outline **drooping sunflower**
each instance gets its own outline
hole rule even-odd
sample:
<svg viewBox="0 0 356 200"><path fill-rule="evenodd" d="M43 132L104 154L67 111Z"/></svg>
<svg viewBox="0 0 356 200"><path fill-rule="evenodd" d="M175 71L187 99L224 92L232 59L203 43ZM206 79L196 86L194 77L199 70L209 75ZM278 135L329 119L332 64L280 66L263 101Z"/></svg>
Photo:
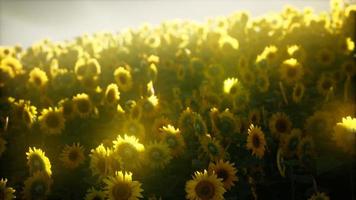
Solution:
<svg viewBox="0 0 356 200"><path fill-rule="evenodd" d="M188 107L180 114L178 122L178 126L180 130L182 130L183 135L189 135L193 133L194 129L194 123L195 115L193 111Z"/></svg>
<svg viewBox="0 0 356 200"><path fill-rule="evenodd" d="M51 164L49 160L45 155L45 152L40 149L38 149L34 147L32 148L30 147L28 152L26 152L27 160L27 164L29 167L30 174L34 174L35 172L42 171L46 173L50 176L52 173L51 168Z"/></svg>
<svg viewBox="0 0 356 200"><path fill-rule="evenodd" d="M15 77L15 75L12 69L8 66L0 65L0 87L3 87L4 86L11 80Z"/></svg>
<svg viewBox="0 0 356 200"><path fill-rule="evenodd" d="M264 156L266 143L265 137L260 127L256 126L256 127L252 124L251 124L249 129L248 130L248 134L246 147L247 149L252 151L252 155L254 155L258 157L258 158L262 158Z"/></svg>
<svg viewBox="0 0 356 200"><path fill-rule="evenodd" d="M83 118L88 117L91 112L93 109L92 103L88 95L84 93L80 93L82 94L77 94L77 95L73 97L73 101L75 110L78 115Z"/></svg>
<svg viewBox="0 0 356 200"><path fill-rule="evenodd" d="M317 192L315 193L309 198L307 199L310 200L330 200L329 196L326 196L328 195L322 192Z"/></svg>
<svg viewBox="0 0 356 200"><path fill-rule="evenodd" d="M75 114L75 110L74 105L72 100L66 98L61 100L60 100L58 104L60 109L61 109L63 115L66 120L73 118Z"/></svg>
<svg viewBox="0 0 356 200"><path fill-rule="evenodd" d="M16 75L23 73L23 67L20 61L17 59L11 56L7 56L3 59L2 59L0 64L1 66L5 66L10 67L12 72Z"/></svg>
<svg viewBox="0 0 356 200"><path fill-rule="evenodd" d="M107 176L109 173L109 150L105 148L103 144L100 144L99 146L94 149L92 149L90 155L89 153L90 161L90 168L92 172L93 175L97 175L102 178Z"/></svg>
<svg viewBox="0 0 356 200"><path fill-rule="evenodd" d="M114 153L118 156L120 157L124 169L128 168L129 169L137 168L140 164L140 159L142 155L141 155L145 149L144 147L135 136L131 136L125 135L122 137L119 135L116 140L113 141L114 147Z"/></svg>
<svg viewBox="0 0 356 200"><path fill-rule="evenodd" d="M41 130L45 133L53 135L60 134L65 127L65 120L62 113L62 110L59 109L55 107L56 108L52 108L50 107L47 109L43 109L40 116L39 117L39 121Z"/></svg>
<svg viewBox="0 0 356 200"><path fill-rule="evenodd" d="M114 176L109 176L108 178L104 179L105 187L105 192L109 199L110 200L119 200L123 199L128 200L138 200L139 198L143 198L142 194L143 190L141 187L141 183L137 181L133 181L132 178L132 174L131 172L127 172L117 171Z"/></svg>
<svg viewBox="0 0 356 200"><path fill-rule="evenodd" d="M292 127L292 124L289 118L285 113L281 112L276 112L278 113L273 114L269 121L269 128L272 134L272 136L276 138L277 139L281 139L279 138L283 137L289 133Z"/></svg>
<svg viewBox="0 0 356 200"><path fill-rule="evenodd" d="M335 141L337 146L341 148L344 151L348 153L355 154L355 148L356 128L356 118L353 118L349 116L342 118L342 122L338 122L334 127L334 133L333 137Z"/></svg>
<svg viewBox="0 0 356 200"><path fill-rule="evenodd" d="M302 133L300 129L292 129L290 134L285 137L281 144L280 144L283 151L283 155L286 157L291 157L295 155L296 155L299 144L301 139L301 135Z"/></svg>
<svg viewBox="0 0 356 200"><path fill-rule="evenodd" d="M185 190L187 194L186 193L186 198L190 200L223 200L224 198L223 196L226 191L224 187L223 186L222 179L218 178L216 174L209 174L205 169L203 173L198 171L194 173L193 179L186 182Z"/></svg>
<svg viewBox="0 0 356 200"><path fill-rule="evenodd" d="M11 187L7 187L7 179L5 178L6 179L1 178L0 181L0 199L3 200L10 200L15 199L15 194L14 196L15 190Z"/></svg>
<svg viewBox="0 0 356 200"><path fill-rule="evenodd" d="M170 153L170 149L166 143L160 142L154 142L152 143L147 145L145 149L144 156L145 162L152 168L157 169L161 169L165 167L170 161L172 157Z"/></svg>
<svg viewBox="0 0 356 200"><path fill-rule="evenodd" d="M123 67L118 67L114 72L114 77L119 87L119 89L125 92L130 90L131 89L133 84L132 77L130 71L126 69Z"/></svg>
<svg viewBox="0 0 356 200"><path fill-rule="evenodd" d="M96 189L92 187L93 188L88 189L87 194L86 192L85 200L104 200L106 199L106 195L104 191L98 190L96 190Z"/></svg>
<svg viewBox="0 0 356 200"><path fill-rule="evenodd" d="M137 120L133 119L129 119L125 121L123 125L123 133L124 131L127 135L134 136L140 139L140 140L144 140L145 138L145 129L144 125Z"/></svg>
<svg viewBox="0 0 356 200"><path fill-rule="evenodd" d="M85 158L84 153L84 148L78 143L74 144L70 145L72 146L67 145L64 147L60 156L60 159L63 163L64 167L71 169L75 169L76 168L81 164L83 163Z"/></svg>
<svg viewBox="0 0 356 200"><path fill-rule="evenodd" d="M112 105L117 102L120 98L120 92L119 92L117 84L112 83L108 85L105 92L105 98L104 98L106 103L110 105Z"/></svg>
<svg viewBox="0 0 356 200"><path fill-rule="evenodd" d="M167 144L173 157L175 157L179 155L184 151L185 143L182 135L181 134L180 130L169 124L167 126L163 126L161 129L162 132L160 136L161 140Z"/></svg>
<svg viewBox="0 0 356 200"><path fill-rule="evenodd" d="M24 183L23 196L24 199L31 200L46 199L50 192L50 189L53 181L52 180L49 175L43 172L36 172L34 175L26 179Z"/></svg>
<svg viewBox="0 0 356 200"><path fill-rule="evenodd" d="M203 150L205 154L207 154L211 161L212 160L216 160L223 159L225 155L224 149L223 148L219 141L207 134L207 135L200 137L200 142L202 149Z"/></svg>
<svg viewBox="0 0 356 200"><path fill-rule="evenodd" d="M325 74L323 74L319 79L317 83L317 89L319 93L323 95L327 95L332 89L335 90L336 83L333 77L329 76Z"/></svg>
<svg viewBox="0 0 356 200"><path fill-rule="evenodd" d="M31 127L35 121L37 116L37 109L35 106L31 105L31 103L32 102L21 99L17 102L13 101L12 116L13 118L16 123L21 124L23 124L28 127Z"/></svg>
<svg viewBox="0 0 356 200"><path fill-rule="evenodd" d="M29 80L28 80L30 84L38 88L42 88L43 87L47 84L48 80L48 78L45 71L41 70L42 69L35 67L37 68L32 69L30 73L29 74Z"/></svg>
<svg viewBox="0 0 356 200"><path fill-rule="evenodd" d="M301 64L295 59L293 58L291 58L284 61L283 62L280 67L280 73L281 79L285 81L286 83L291 84L296 82L302 78L303 76L303 68Z"/></svg>
<svg viewBox="0 0 356 200"><path fill-rule="evenodd" d="M229 138L232 136L236 129L236 121L234 116L232 112L228 109L225 110L217 115L218 116L213 118L216 119L212 121L213 123L213 127L218 134L224 138L224 137ZM214 110L211 111L214 112Z"/></svg>
<svg viewBox="0 0 356 200"><path fill-rule="evenodd" d="M234 186L236 181L238 181L238 177L236 176L237 170L234 166L234 163L230 163L229 161L218 160L220 161L218 161L214 163L210 163L208 169L209 174L216 174L218 178L222 179L222 183L223 183L225 189L227 190L231 189L232 186Z"/></svg>
<svg viewBox="0 0 356 200"><path fill-rule="evenodd" d="M296 83L293 88L292 99L295 103L299 103L302 99L304 95L305 89L304 84L300 83Z"/></svg>

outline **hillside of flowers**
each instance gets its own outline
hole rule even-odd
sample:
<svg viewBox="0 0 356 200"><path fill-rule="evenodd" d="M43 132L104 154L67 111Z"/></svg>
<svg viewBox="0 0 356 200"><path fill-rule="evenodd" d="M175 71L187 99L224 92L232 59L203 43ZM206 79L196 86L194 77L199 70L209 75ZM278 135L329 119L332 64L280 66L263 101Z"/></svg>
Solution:
<svg viewBox="0 0 356 200"><path fill-rule="evenodd" d="M355 48L356 6L346 4L338 0L332 0L330 12L314 13L311 8L299 9L287 5L281 12L252 18L247 12L238 12L222 17L216 17L200 23L187 20L166 21L157 26L146 25L117 32L101 32L79 36L71 40L59 42L45 39L25 48L19 45L0 46L0 200L21 199L35 200L54 199L116 200L159 199L219 200L226 199L306 199L311 200L350 199L355 198L355 158L356 124L355 107L356 75Z"/></svg>

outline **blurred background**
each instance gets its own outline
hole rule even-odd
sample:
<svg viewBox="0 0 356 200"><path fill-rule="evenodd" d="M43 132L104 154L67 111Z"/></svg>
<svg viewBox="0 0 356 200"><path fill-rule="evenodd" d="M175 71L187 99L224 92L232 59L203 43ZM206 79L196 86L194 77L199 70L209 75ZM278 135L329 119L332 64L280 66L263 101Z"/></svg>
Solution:
<svg viewBox="0 0 356 200"><path fill-rule="evenodd" d="M118 31L128 27L135 28L146 22L151 24L156 25L165 20L182 19L188 19L203 22L208 18L218 16L225 16L237 11L248 10L252 16L258 16L269 12L280 11L287 4L293 5L301 9L307 6L312 7L316 13L329 10L329 0L273 0L269 1L251 0L222 0L218 1L206 0L197 0L191 1L187 0L175 1L153 0L141 0L121 1L107 0L103 1L85 0L52 0L48 1L42 0L0 0L0 45L11 45L20 44L26 47L39 40L46 38L56 41L71 39L76 36L86 33L91 33L99 31Z"/></svg>

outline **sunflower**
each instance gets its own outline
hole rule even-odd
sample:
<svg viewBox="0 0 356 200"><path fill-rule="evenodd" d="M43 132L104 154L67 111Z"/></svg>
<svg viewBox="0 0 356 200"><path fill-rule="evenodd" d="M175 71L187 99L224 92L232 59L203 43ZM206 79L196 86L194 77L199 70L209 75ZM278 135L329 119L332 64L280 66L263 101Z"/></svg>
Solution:
<svg viewBox="0 0 356 200"><path fill-rule="evenodd" d="M88 190L86 194L85 199L86 200L104 200L106 199L106 195L104 191L98 190L95 189L95 188L92 188L88 189Z"/></svg>
<svg viewBox="0 0 356 200"><path fill-rule="evenodd" d="M152 168L157 169L161 169L165 167L170 161L172 157L171 158L170 150L169 146L165 143L161 142L154 142L148 145L147 144L144 154L144 158L147 164Z"/></svg>
<svg viewBox="0 0 356 200"><path fill-rule="evenodd" d="M15 194L14 196L15 190L11 187L7 187L6 185L7 183L7 179L5 179L1 178L0 181L0 199L3 200L10 200L15 199Z"/></svg>
<svg viewBox="0 0 356 200"><path fill-rule="evenodd" d="M270 86L270 82L269 77L267 72L263 71L262 71L257 74L256 83L258 90L263 93L268 91Z"/></svg>
<svg viewBox="0 0 356 200"><path fill-rule="evenodd" d="M79 58L76 63L74 69L75 73L80 81L82 79L85 77L97 77L101 72L101 68L99 62L94 58L88 58L90 59L84 58Z"/></svg>
<svg viewBox="0 0 356 200"><path fill-rule="evenodd" d="M1 137L0 138L0 158L1 156L5 151L6 149L6 144L7 144L6 140Z"/></svg>
<svg viewBox="0 0 356 200"><path fill-rule="evenodd" d="M227 161L220 160L214 163L210 163L208 169L209 174L216 174L217 177L221 179L225 189L227 190L232 189L230 188L236 184L234 182L238 181L238 177L236 176L237 170L234 166L234 163L231 163Z"/></svg>
<svg viewBox="0 0 356 200"><path fill-rule="evenodd" d="M130 118L136 120L140 120L142 115L142 107L139 105L135 103L129 110L130 112Z"/></svg>
<svg viewBox="0 0 356 200"><path fill-rule="evenodd" d="M145 129L144 125L137 120L133 119L129 119L125 121L123 125L123 132L127 133L127 135L134 136L140 139L141 140L145 139Z"/></svg>
<svg viewBox="0 0 356 200"><path fill-rule="evenodd" d="M328 48L321 48L316 54L316 59L317 63L323 66L329 66L334 62L335 58L335 56L332 51Z"/></svg>
<svg viewBox="0 0 356 200"><path fill-rule="evenodd" d="M236 96L238 93L240 89L241 91L241 85L237 78L229 78L225 80L224 79L223 88L224 93L232 96Z"/></svg>
<svg viewBox="0 0 356 200"><path fill-rule="evenodd" d="M104 180L105 185L106 185L105 189L105 193L107 194L109 200L138 200L139 198L143 198L142 194L143 190L141 187L141 183L137 181L133 181L132 178L132 174L131 172L127 172L117 171L114 176L110 176Z"/></svg>
<svg viewBox="0 0 356 200"><path fill-rule="evenodd" d="M279 139L284 136L288 134L289 134L290 131L292 127L292 123L290 122L289 118L285 113L281 112L276 112L278 113L273 114L269 121L269 128L272 134L276 139Z"/></svg>
<svg viewBox="0 0 356 200"><path fill-rule="evenodd" d="M248 150L252 150L252 155L254 155L260 158L261 158L264 156L266 143L265 137L260 127L256 126L256 127L252 124L251 124L249 129L248 130L248 134L246 147Z"/></svg>
<svg viewBox="0 0 356 200"><path fill-rule="evenodd" d="M114 147L114 152L121 160L124 167L129 169L138 167L140 163L141 154L145 149L144 147L135 136L131 136L125 135L122 137L119 135L116 140L113 141Z"/></svg>
<svg viewBox="0 0 356 200"><path fill-rule="evenodd" d="M76 144L72 144L71 146L67 145L66 145L62 151L61 156L60 154L60 159L65 167L71 169L77 168L79 165L83 163L85 158L84 153L84 148L78 143Z"/></svg>
<svg viewBox="0 0 356 200"><path fill-rule="evenodd" d="M30 101L26 101L21 99L17 102L13 102L13 107L12 112L14 121L18 122L27 126L27 127L31 127L35 121L37 116L37 109L35 106L31 105Z"/></svg>
<svg viewBox="0 0 356 200"><path fill-rule="evenodd" d="M161 137L163 132L162 127L166 126L172 123L172 121L166 117L162 116L157 118L156 118L153 123L151 129L151 133L152 133L150 137L152 137L152 139L157 139Z"/></svg>
<svg viewBox="0 0 356 200"><path fill-rule="evenodd" d="M301 135L302 133L300 129L292 129L290 134L285 137L283 142L281 144L283 152L283 155L286 157L292 157L295 155L296 155L299 144L301 139Z"/></svg>
<svg viewBox="0 0 356 200"><path fill-rule="evenodd" d="M218 114L218 117L213 121L213 125L217 130L217 131L221 136L230 138L236 130L236 121L234 116L233 113L231 113L229 109L226 109L226 110Z"/></svg>
<svg viewBox="0 0 356 200"><path fill-rule="evenodd" d="M342 122L338 122L334 127L334 135L333 137L335 141L337 146L341 148L344 151L353 154L355 154L355 148L356 128L356 118L353 118L349 116L342 118Z"/></svg>
<svg viewBox="0 0 356 200"><path fill-rule="evenodd" d="M209 174L205 169L204 172L198 172L198 171L194 173L193 179L186 182L185 190L187 194L186 193L186 198L190 200L223 200L224 198L223 196L226 191L224 187L223 186L222 179L218 178L216 174Z"/></svg>
<svg viewBox="0 0 356 200"><path fill-rule="evenodd" d="M39 116L39 121L41 130L45 133L52 134L50 135L60 134L65 127L65 120L62 113L62 110L59 109L55 107L56 108L52 108L50 107L47 109L43 109L41 113L41 116Z"/></svg>
<svg viewBox="0 0 356 200"><path fill-rule="evenodd" d="M309 198L307 199L310 200L330 200L329 195L328 197L325 193L321 192L317 192L315 193Z"/></svg>
<svg viewBox="0 0 356 200"><path fill-rule="evenodd" d="M123 67L118 67L114 72L114 77L118 85L119 89L125 92L130 90L132 87L133 83L130 71L126 69Z"/></svg>
<svg viewBox="0 0 356 200"><path fill-rule="evenodd" d="M294 83L299 80L303 77L303 68L301 64L295 59L293 58L291 58L284 61L283 62L280 67L280 73L281 79L285 81L286 83L290 84Z"/></svg>
<svg viewBox="0 0 356 200"><path fill-rule="evenodd" d="M200 142L202 149L204 152L204 153L208 155L211 160L216 160L223 159L225 155L225 154L224 150L219 141L214 138L212 138L208 133L207 135L200 137Z"/></svg>
<svg viewBox="0 0 356 200"><path fill-rule="evenodd" d="M257 56L256 63L263 61L261 60L266 60L268 64L269 65L274 64L278 57L278 48L276 46L272 45L268 46L266 46L261 54Z"/></svg>
<svg viewBox="0 0 356 200"><path fill-rule="evenodd" d="M158 106L158 98L154 94L148 97L142 98L138 103L141 108L142 112L142 115L145 117L153 117L155 114L157 110Z"/></svg>
<svg viewBox="0 0 356 200"><path fill-rule="evenodd" d="M193 127L195 135L199 137L200 136L205 135L207 132L207 127L205 122L202 117L199 113L194 113L194 116Z"/></svg>
<svg viewBox="0 0 356 200"><path fill-rule="evenodd" d="M299 103L302 99L304 95L305 89L304 84L300 83L296 83L293 88L292 98L295 103Z"/></svg>
<svg viewBox="0 0 356 200"><path fill-rule="evenodd" d="M77 94L77 95L73 97L73 101L75 110L78 115L83 118L89 116L93 108L92 103L88 95L84 93L80 93L82 94Z"/></svg>
<svg viewBox="0 0 356 200"><path fill-rule="evenodd" d="M195 113L188 107L180 114L178 122L178 126L182 131L183 135L188 135L194 132L194 127Z"/></svg>
<svg viewBox="0 0 356 200"><path fill-rule="evenodd" d="M317 83L317 89L319 93L323 95L327 95L328 94L330 90L334 89L335 90L336 83L333 77L323 74L319 79Z"/></svg>
<svg viewBox="0 0 356 200"><path fill-rule="evenodd" d="M42 69L35 67L37 68L32 69L29 74L29 80L28 80L30 84L38 88L42 88L43 87L47 84L48 80L48 78L45 71L41 70Z"/></svg>
<svg viewBox="0 0 356 200"><path fill-rule="evenodd" d="M161 140L167 144L173 157L176 157L182 153L184 149L185 145L185 143L182 135L181 134L180 130L169 124L167 126L163 126L161 129L161 133L162 132L160 136Z"/></svg>
<svg viewBox="0 0 356 200"><path fill-rule="evenodd" d="M14 73L11 68L12 67L1 65L0 66L0 87L1 87L5 86L7 82L15 77Z"/></svg>
<svg viewBox="0 0 356 200"><path fill-rule="evenodd" d="M106 103L110 105L111 105L117 102L120 98L120 92L119 92L117 84L111 83L113 84L109 84L106 89L105 94L105 98L104 98Z"/></svg>
<svg viewBox="0 0 356 200"><path fill-rule="evenodd" d="M20 61L17 59L11 56L7 56L3 59L2 59L0 64L1 66L5 66L10 67L12 72L16 75L21 74L23 71L23 67Z"/></svg>
<svg viewBox="0 0 356 200"><path fill-rule="evenodd" d="M24 183L23 195L24 199L31 200L47 199L47 195L48 196L50 192L50 188L53 182L49 175L43 172L37 172L32 176L26 179Z"/></svg>
<svg viewBox="0 0 356 200"><path fill-rule="evenodd" d="M30 147L28 152L26 152L27 160L27 165L29 166L30 174L34 174L35 172L40 171L46 172L49 176L52 174L51 169L51 164L49 160L45 155L45 151L44 153L41 149L37 149L34 147L32 148Z"/></svg>
<svg viewBox="0 0 356 200"><path fill-rule="evenodd" d="M249 111L248 118L249 124L252 124L256 125L260 124L261 120L261 112L257 109L253 109Z"/></svg>
<svg viewBox="0 0 356 200"><path fill-rule="evenodd" d="M109 150L105 148L103 144L100 144L99 146L94 149L92 149L90 155L89 153L90 161L90 168L92 172L93 175L97 175L102 178L107 176L109 173L109 155L110 151Z"/></svg>
<svg viewBox="0 0 356 200"><path fill-rule="evenodd" d="M72 100L66 98L61 100L60 100L58 104L60 109L61 109L63 115L66 120L68 119L72 119L74 117L75 111L74 105Z"/></svg>
<svg viewBox="0 0 356 200"><path fill-rule="evenodd" d="M315 153L314 147L314 143L312 137L309 136L302 138L301 141L300 140L297 151L297 155L302 164L308 167L310 167L312 161L314 157Z"/></svg>
<svg viewBox="0 0 356 200"><path fill-rule="evenodd" d="M354 61L350 59L351 60L346 60L341 66L342 72L348 77L353 77L356 73L356 65L355 61Z"/></svg>

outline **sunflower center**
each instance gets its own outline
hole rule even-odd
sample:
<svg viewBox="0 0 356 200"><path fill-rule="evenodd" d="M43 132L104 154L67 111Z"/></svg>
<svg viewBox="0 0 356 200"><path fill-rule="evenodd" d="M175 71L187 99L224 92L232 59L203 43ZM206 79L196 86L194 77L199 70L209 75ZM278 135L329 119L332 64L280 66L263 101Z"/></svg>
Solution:
<svg viewBox="0 0 356 200"><path fill-rule="evenodd" d="M54 112L50 113L49 113L46 118L46 123L50 128L54 128L58 127L60 122L59 118L56 113L52 113Z"/></svg>
<svg viewBox="0 0 356 200"><path fill-rule="evenodd" d="M79 155L77 151L73 150L71 151L70 151L68 156L69 160L74 161L76 161L79 157Z"/></svg>
<svg viewBox="0 0 356 200"><path fill-rule="evenodd" d="M120 156L125 160L130 159L128 160L133 159L133 158L135 154L135 152L137 152L134 146L128 143L125 143L120 145L118 151Z"/></svg>
<svg viewBox="0 0 356 200"><path fill-rule="evenodd" d="M321 58L324 63L328 63L330 59L330 58L329 54L325 53L323 53L321 57Z"/></svg>
<svg viewBox="0 0 356 200"><path fill-rule="evenodd" d="M254 136L253 134L252 141L253 145L256 149L257 148L260 146L260 140L259 136L255 134Z"/></svg>
<svg viewBox="0 0 356 200"><path fill-rule="evenodd" d="M34 169L34 171L42 171L44 168L44 164L40 156L36 155L33 155L31 159L32 161L32 165Z"/></svg>
<svg viewBox="0 0 356 200"><path fill-rule="evenodd" d="M287 125L286 121L282 119L278 119L276 122L275 127L278 132L283 133L287 131Z"/></svg>
<svg viewBox="0 0 356 200"><path fill-rule="evenodd" d="M90 109L90 104L88 100L83 100L85 99L78 101L77 104L78 111L81 113L88 113Z"/></svg>
<svg viewBox="0 0 356 200"><path fill-rule="evenodd" d="M234 95L235 94L237 93L237 87L236 86L232 86L230 90L230 94Z"/></svg>
<svg viewBox="0 0 356 200"><path fill-rule="evenodd" d="M119 76L119 80L121 84L126 84L127 83L127 79L125 75L124 74L120 74Z"/></svg>
<svg viewBox="0 0 356 200"><path fill-rule="evenodd" d="M162 156L162 151L161 153L158 149L154 149L151 153L151 157L152 159L158 161L156 160L160 160Z"/></svg>
<svg viewBox="0 0 356 200"><path fill-rule="evenodd" d="M41 77L37 76L34 76L33 81L34 79L34 83L38 86L42 85L42 81Z"/></svg>
<svg viewBox="0 0 356 200"><path fill-rule="evenodd" d="M223 117L220 121L219 119L219 123L218 125L220 130L225 133L228 133L233 131L233 124L232 124L230 119L226 117Z"/></svg>
<svg viewBox="0 0 356 200"><path fill-rule="evenodd" d="M168 139L166 140L168 145L169 145L170 148L173 148L177 146L177 142L175 138L172 137L168 137L170 138L166 138Z"/></svg>
<svg viewBox="0 0 356 200"><path fill-rule="evenodd" d="M113 188L112 190L112 194L115 200L127 200L131 198L132 192L129 184L125 183L116 183Z"/></svg>
<svg viewBox="0 0 356 200"><path fill-rule="evenodd" d="M109 90L106 96L107 101L110 103L114 102L116 99L116 92L113 90Z"/></svg>
<svg viewBox="0 0 356 200"><path fill-rule="evenodd" d="M287 76L290 77L295 77L297 73L297 69L294 67L289 67L287 71Z"/></svg>
<svg viewBox="0 0 356 200"><path fill-rule="evenodd" d="M223 169L220 169L216 171L217 177L222 179L224 183L226 181L229 176L228 172L227 171Z"/></svg>
<svg viewBox="0 0 356 200"><path fill-rule="evenodd" d="M31 188L31 194L33 195L33 199L36 199L44 196L46 191L46 187L45 183L44 183L40 181L35 181L37 182L34 182Z"/></svg>
<svg viewBox="0 0 356 200"><path fill-rule="evenodd" d="M215 194L215 188L213 184L209 181L203 180L198 183L195 188L195 191L198 197L203 200L209 200L213 198Z"/></svg>

